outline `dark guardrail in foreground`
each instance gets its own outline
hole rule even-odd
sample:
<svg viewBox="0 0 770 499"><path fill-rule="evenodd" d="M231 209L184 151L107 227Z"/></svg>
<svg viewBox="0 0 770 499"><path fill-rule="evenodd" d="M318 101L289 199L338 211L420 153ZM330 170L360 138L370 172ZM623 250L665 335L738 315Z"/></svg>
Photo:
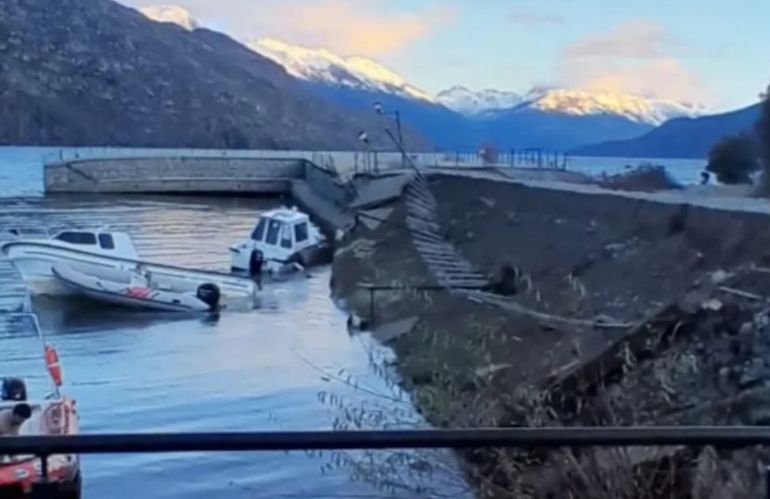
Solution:
<svg viewBox="0 0 770 499"><path fill-rule="evenodd" d="M43 478L47 474L45 458L53 454L105 454L122 453L272 451L437 448L461 449L491 447L542 448L607 446L663 446L672 445L729 447L770 446L770 427L589 427L585 428L517 428L391 431L313 432L178 433L166 434L102 434L54 437L0 437L0 455L17 454L32 454L42 459ZM770 467L766 475L767 498L770 499Z"/></svg>

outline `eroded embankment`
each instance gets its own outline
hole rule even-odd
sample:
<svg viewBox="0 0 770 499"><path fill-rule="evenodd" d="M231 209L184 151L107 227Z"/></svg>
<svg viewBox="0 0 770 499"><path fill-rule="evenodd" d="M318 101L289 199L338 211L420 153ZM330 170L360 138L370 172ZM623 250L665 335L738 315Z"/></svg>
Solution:
<svg viewBox="0 0 770 499"><path fill-rule="evenodd" d="M425 245L415 244L415 230L407 226L408 203L402 199L377 215L385 222L359 223L341 244L335 259L333 291L363 318L371 316L370 295L361 284L406 288L375 293L374 328L398 353L398 367L420 408L435 426L623 424L766 424L770 410L770 336L766 295L770 290L770 274L761 267L770 257L770 216L741 214L613 197L534 189L514 184L453 177L432 178L429 188L436 200L434 229L479 271L492 274L507 266L505 287L514 295L493 300L481 292L418 289L439 282L425 263ZM585 497L670 497L713 497L742 497L757 491L756 453L733 453L717 457L711 450L666 448L648 452L600 451L579 454L519 454L491 451L465 456L476 465L470 473L485 497L514 497L569 491Z"/></svg>

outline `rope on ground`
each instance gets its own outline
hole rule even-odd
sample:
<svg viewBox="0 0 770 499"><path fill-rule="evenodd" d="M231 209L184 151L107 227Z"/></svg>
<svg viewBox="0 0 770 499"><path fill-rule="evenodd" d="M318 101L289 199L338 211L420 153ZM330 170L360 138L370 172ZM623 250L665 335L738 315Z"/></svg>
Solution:
<svg viewBox="0 0 770 499"><path fill-rule="evenodd" d="M554 323L576 327L587 327L603 329L628 329L636 325L635 323L613 322L604 321L597 319L591 320L570 318L537 311L494 294L482 292L469 292L469 295L478 299L478 301L503 308L512 312L528 316L540 321Z"/></svg>
<svg viewBox="0 0 770 499"><path fill-rule="evenodd" d="M764 301L764 298L756 294L745 291L738 289L725 286L720 286L719 290L725 293L730 294L744 298L756 301Z"/></svg>

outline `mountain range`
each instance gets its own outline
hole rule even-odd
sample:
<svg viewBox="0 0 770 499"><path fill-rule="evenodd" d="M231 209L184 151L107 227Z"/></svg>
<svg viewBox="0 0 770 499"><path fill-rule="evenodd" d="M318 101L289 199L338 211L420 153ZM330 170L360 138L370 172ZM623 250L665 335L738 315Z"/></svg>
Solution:
<svg viewBox="0 0 770 499"><path fill-rule="evenodd" d="M153 14L174 22L155 22L135 10L109 0L0 0L0 143L15 145L90 145L231 148L359 149L365 146L356 138L361 130L369 130L372 143L385 145L387 138L376 132L380 121L369 113L351 112L310 93L276 63L223 34L202 28L181 9L155 9ZM425 148L428 142L408 127L405 132L414 147Z"/></svg>
<svg viewBox="0 0 770 499"><path fill-rule="evenodd" d="M392 147L384 132L397 110L408 149L474 150L484 145L508 148L540 148L584 154L702 155L706 143L755 119L756 109L710 117L700 117L707 109L697 104L616 93L560 88L534 88L522 93L491 89L473 91L458 85L432 95L376 61L362 57L344 57L328 50L302 47L268 37L243 43L204 27L181 6L144 7L141 13L109 0L0 0L0 33L8 34L0 40L0 144L18 144L286 148L362 148L358 133L366 131L374 147ZM707 130L678 144L688 129ZM376 101L385 112L378 117L373 108Z"/></svg>
<svg viewBox="0 0 770 499"><path fill-rule="evenodd" d="M671 118L697 116L705 112L705 107L693 104L626 94L573 89L537 88L521 93L489 89L473 91L461 86L456 86L432 95L411 84L398 74L375 61L361 57L343 57L328 50L303 47L267 38L250 41L249 47L281 65L313 92L336 104L358 111L371 110L373 103L379 101L389 110L397 109L404 120L442 149L471 149L487 144L506 149L535 147L558 150L563 150L607 140L629 139L643 134Z"/></svg>

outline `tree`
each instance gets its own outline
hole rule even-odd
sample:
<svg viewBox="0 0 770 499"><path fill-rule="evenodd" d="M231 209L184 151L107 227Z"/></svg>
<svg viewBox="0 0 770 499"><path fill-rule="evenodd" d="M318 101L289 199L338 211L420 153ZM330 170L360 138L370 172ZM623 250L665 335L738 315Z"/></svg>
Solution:
<svg viewBox="0 0 770 499"><path fill-rule="evenodd" d="M763 170L761 190L766 195L770 195L770 86L767 92L761 97L763 99L760 118L756 125L756 132L759 144L761 159L761 165Z"/></svg>
<svg viewBox="0 0 770 499"><path fill-rule="evenodd" d="M719 182L726 184L744 184L751 183L751 174L760 169L759 154L755 138L747 135L740 135L724 138L713 147L710 152L707 170L715 174Z"/></svg>

